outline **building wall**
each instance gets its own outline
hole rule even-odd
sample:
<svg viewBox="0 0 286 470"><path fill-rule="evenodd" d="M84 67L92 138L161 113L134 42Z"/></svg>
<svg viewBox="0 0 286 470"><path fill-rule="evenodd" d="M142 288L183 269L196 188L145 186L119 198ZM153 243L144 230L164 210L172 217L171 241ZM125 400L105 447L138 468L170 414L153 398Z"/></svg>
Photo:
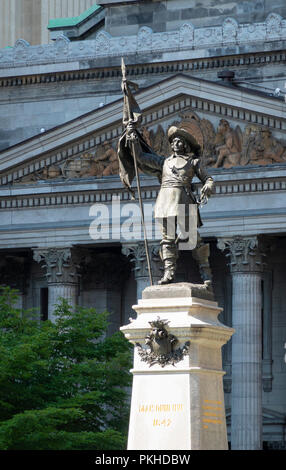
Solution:
<svg viewBox="0 0 286 470"><path fill-rule="evenodd" d="M273 377L272 390L271 394L264 393L264 402L266 407L270 405L272 409L279 411L286 409L286 364L285 360L286 328L286 302L284 293L285 285L286 268L285 263L286 249L285 236L275 240L273 247L273 253L268 258L268 269L270 268L272 272L272 335L273 339L272 350L272 358L273 362L272 367Z"/></svg>
<svg viewBox="0 0 286 470"><path fill-rule="evenodd" d="M41 44L45 44L49 42L49 31L46 29L50 19L72 17L79 15L96 3L94 0L1 0L0 31L0 49L8 46L13 47L18 38L24 39L32 45Z"/></svg>
<svg viewBox="0 0 286 470"><path fill-rule="evenodd" d="M263 21L268 14L274 12L286 17L286 5L284 0L278 0L274 3L268 0L259 0L237 1L219 0L215 2L208 0L201 2L194 0L170 0L161 2L141 1L142 5L135 6L131 4L114 3L107 7L106 30L114 35L121 35L124 27L124 34L135 34L141 26L150 26L155 32L175 30L181 22L192 22L195 27L204 26L220 25L228 16L235 17L238 22L245 23L256 21ZM78 16L94 4L95 0L1 0L0 33L0 48L14 45L17 39L21 38L33 45L40 44L45 44L49 42L49 33L47 26L50 19L71 17Z"/></svg>
<svg viewBox="0 0 286 470"><path fill-rule="evenodd" d="M195 0L168 0L166 1L143 1L140 5L121 4L124 2L112 2L112 6L107 7L106 22L106 30L110 32L114 35L121 35L123 26L125 34L136 34L140 27L145 26L152 28L154 32L161 32L175 30L181 24L185 22L191 22L194 27L211 26L220 26L227 17L233 17L240 23L247 23L264 21L268 14L273 12L286 17L286 5L284 0L278 0L274 2L267 0L250 0L242 1L216 0L218 1L208 0L201 1Z"/></svg>
<svg viewBox="0 0 286 470"><path fill-rule="evenodd" d="M192 45L188 51L183 49L173 52L173 43L184 23L192 23L196 29L202 28L202 37L206 37L211 32L206 28L211 25L220 27L229 15L241 24L246 22L256 24L265 21L271 11L286 18L285 0L272 4L268 1L216 2L216 7L208 0L202 4L197 1L173 0L155 2L143 1L139 4L116 2L106 8L106 31L118 45L118 35L122 43L138 43L136 35L141 26L149 26L155 32L168 30L172 41L167 42L165 54L154 46L153 56L146 49L131 53L123 49L117 54L105 53L104 45L110 36L104 34L81 41L54 41L52 45L40 47L40 43L48 42L46 26L50 18L77 15L93 4L92 0L3 0L3 14L0 20L0 46L15 43L15 39L21 37L36 45L28 47L21 43L16 48L0 51L0 151L40 133L42 129L49 130L122 97L120 79L120 54L126 56L128 68L141 89L163 80L177 73L182 73L212 81L218 81L218 73L228 68L235 72L235 79L247 87L251 81L256 89L273 93L276 88L285 90L285 54L280 51L285 49L285 19L283 23L283 41L254 42L250 45L243 42L235 45L220 43L212 51L208 44L201 51ZM154 66L144 67L151 62ZM10 59L3 57L10 54Z"/></svg>

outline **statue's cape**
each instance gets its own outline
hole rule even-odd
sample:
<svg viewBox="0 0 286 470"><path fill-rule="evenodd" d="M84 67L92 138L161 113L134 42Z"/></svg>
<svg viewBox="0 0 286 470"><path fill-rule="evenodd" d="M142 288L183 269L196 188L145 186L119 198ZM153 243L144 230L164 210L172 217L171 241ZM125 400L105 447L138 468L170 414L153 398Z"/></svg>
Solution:
<svg viewBox="0 0 286 470"><path fill-rule="evenodd" d="M132 199L135 199L135 192L132 187L132 183L136 175L135 170L134 161L134 157L132 154L130 142L126 137L126 131L124 131L118 143L119 174L121 180L123 184L127 189L131 195ZM146 174L157 177L161 184L161 170L154 168L148 164L148 154L152 155L154 158L154 154L152 150L148 145L138 130L135 131L137 135L139 144L141 146L141 150L144 154L145 159L136 159L138 168L140 170Z"/></svg>

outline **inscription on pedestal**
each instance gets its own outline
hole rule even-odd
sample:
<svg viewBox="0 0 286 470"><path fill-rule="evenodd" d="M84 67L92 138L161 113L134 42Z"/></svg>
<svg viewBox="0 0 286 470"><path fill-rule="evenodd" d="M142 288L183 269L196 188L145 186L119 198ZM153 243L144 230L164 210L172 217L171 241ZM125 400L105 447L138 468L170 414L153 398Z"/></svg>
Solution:
<svg viewBox="0 0 286 470"><path fill-rule="evenodd" d="M203 423L203 427L204 429L208 429L209 428L209 424L223 424L223 420L224 416L223 407L222 401L218 401L205 399L204 402L202 406L202 413L203 417L202 419Z"/></svg>
<svg viewBox="0 0 286 470"><path fill-rule="evenodd" d="M159 428L166 427L164 428L172 427L172 424L174 424L174 419L176 418L177 414L182 413L186 411L183 403L151 403L147 404L139 404L138 412L140 416L144 415L150 417L149 425L155 428Z"/></svg>

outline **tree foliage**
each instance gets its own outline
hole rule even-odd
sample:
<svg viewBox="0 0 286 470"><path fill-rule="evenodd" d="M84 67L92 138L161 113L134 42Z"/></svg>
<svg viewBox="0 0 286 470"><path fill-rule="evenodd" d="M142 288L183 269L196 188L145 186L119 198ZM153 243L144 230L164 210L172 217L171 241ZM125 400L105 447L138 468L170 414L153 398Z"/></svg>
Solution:
<svg viewBox="0 0 286 470"><path fill-rule="evenodd" d="M63 298L55 310L56 322L40 322L32 317L32 311L22 311L14 307L17 297L14 291L8 288L0 288L0 450L116 450L126 448L126 440L128 421L128 389L130 385L131 347L120 331L107 338L106 331L108 324L107 313L98 314L95 309L77 307L74 311Z"/></svg>

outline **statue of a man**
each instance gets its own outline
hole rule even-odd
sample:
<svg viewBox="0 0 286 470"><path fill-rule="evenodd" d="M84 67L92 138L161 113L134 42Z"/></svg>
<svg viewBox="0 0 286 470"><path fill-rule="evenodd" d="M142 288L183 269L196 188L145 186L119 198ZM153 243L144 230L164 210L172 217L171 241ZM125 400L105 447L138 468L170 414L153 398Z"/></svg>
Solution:
<svg viewBox="0 0 286 470"><path fill-rule="evenodd" d="M131 192L131 183L134 176L134 162L131 147L135 152L138 169L149 175L157 176L161 185L155 207L155 218L160 225L162 234L161 247L161 255L164 265L164 275L158 284L167 284L174 281L178 252L178 242L182 240L180 232L185 234L190 233L189 227L196 225L195 230L202 225L196 198L192 190L192 181L195 174L203 184L200 196L201 201L208 199L213 191L214 182L201 165L200 157L200 146L192 135L182 127L171 126L168 131L168 138L171 145L172 154L166 158L158 155L153 152L136 129L136 124L130 120L125 131L119 142L118 153L121 180ZM191 204L193 210L195 204L195 211L190 209ZM183 241L187 241L183 235Z"/></svg>

